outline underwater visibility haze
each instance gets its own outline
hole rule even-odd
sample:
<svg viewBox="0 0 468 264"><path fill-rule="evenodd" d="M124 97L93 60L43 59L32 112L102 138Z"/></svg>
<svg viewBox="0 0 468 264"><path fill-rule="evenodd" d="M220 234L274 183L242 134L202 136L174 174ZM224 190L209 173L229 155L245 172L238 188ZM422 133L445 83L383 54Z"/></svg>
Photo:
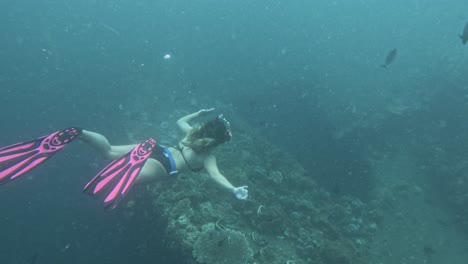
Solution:
<svg viewBox="0 0 468 264"><path fill-rule="evenodd" d="M444 1L424 0L244 1L216 0L194 1L145 0L21 1L0 1L0 115L2 123L0 146L29 141L69 127L77 127L101 133L114 145L137 144L152 137L162 144L174 146L183 136L175 123L179 118L202 109L213 108L229 120L233 138L215 150L220 171L236 186L249 185L249 199L239 200L215 184L205 171L186 173L148 184L136 184L115 209L105 211L97 200L82 194L84 186L110 162L78 139L44 163L12 181L6 180L5 150L0 150L0 262L20 264L67 263L106 263L307 264L468 263L468 65L468 2L460 0Z"/></svg>

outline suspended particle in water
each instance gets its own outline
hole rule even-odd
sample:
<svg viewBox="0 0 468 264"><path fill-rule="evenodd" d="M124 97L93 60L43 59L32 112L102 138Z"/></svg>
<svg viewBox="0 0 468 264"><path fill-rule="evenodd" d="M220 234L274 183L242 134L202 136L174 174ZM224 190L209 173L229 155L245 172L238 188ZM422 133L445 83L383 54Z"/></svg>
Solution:
<svg viewBox="0 0 468 264"><path fill-rule="evenodd" d="M163 57L164 60L170 60L172 58L171 54L165 54Z"/></svg>
<svg viewBox="0 0 468 264"><path fill-rule="evenodd" d="M163 129L167 129L169 127L169 123L166 121L162 121L159 125L160 128Z"/></svg>

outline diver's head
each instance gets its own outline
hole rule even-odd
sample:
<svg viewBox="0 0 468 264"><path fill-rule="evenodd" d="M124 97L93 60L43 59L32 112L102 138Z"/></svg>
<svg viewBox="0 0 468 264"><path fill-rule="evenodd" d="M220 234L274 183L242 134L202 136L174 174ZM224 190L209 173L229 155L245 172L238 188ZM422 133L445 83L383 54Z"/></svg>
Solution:
<svg viewBox="0 0 468 264"><path fill-rule="evenodd" d="M202 125L201 129L203 138L210 138L214 139L219 145L228 141L232 138L232 133L230 128L230 124L226 119L223 114L220 114L213 120L207 122Z"/></svg>
<svg viewBox="0 0 468 264"><path fill-rule="evenodd" d="M194 151L199 153L208 151L212 149L221 144L225 143L231 139L232 135L230 128L230 123L226 120L222 114L210 121L204 123L199 126L192 129L189 134L186 141L181 143L193 149Z"/></svg>

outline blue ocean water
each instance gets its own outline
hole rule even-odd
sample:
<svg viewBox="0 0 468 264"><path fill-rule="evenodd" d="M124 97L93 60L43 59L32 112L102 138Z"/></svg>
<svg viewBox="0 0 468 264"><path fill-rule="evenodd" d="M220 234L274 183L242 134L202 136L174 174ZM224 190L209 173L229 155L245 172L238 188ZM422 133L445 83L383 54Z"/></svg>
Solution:
<svg viewBox="0 0 468 264"><path fill-rule="evenodd" d="M0 116L3 124L0 142L2 146L31 139L71 125L76 125L102 133L118 144L128 144L129 137L139 139L153 135L149 125L130 135L124 132L134 118L144 119L163 129L172 126L180 115L211 106L238 115L258 133L293 156L313 175L320 186L337 196L349 195L367 202L390 190L409 189L424 195L406 197L412 204L396 200L402 218L415 219L414 226L424 225L425 219L435 215L434 221L440 224L425 230L394 230L391 224L376 235L376 241L395 251L384 255L376 245L381 263L403 263L424 251L434 262L467 263L465 242L468 234L468 206L467 151L468 45L463 45L458 37L468 19L468 2L459 0L445 1L430 0L296 1L190 1L146 0L22 1L2 0L0 4ZM106 162L85 146L76 144L24 178L0 189L0 262L5 263L188 263L178 252L171 252L163 238L163 218L148 222L141 209L142 216L127 215L122 211L107 213L80 193L84 184ZM397 248L404 234L423 237L425 241L436 240L441 233L450 233L450 237L419 247L414 254ZM381 67L389 51L394 48L398 50L397 58L385 69ZM409 248L417 242L404 240ZM137 197L144 201L145 191ZM414 208L426 208L418 213Z"/></svg>

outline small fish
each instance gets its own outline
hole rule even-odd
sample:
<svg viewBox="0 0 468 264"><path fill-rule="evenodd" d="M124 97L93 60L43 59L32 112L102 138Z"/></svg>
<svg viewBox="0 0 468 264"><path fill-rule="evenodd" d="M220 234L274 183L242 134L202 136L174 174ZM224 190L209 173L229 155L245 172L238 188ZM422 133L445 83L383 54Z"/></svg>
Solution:
<svg viewBox="0 0 468 264"><path fill-rule="evenodd" d="M34 253L29 262L29 264L36 264L37 262L38 257L39 255L38 253Z"/></svg>
<svg viewBox="0 0 468 264"><path fill-rule="evenodd" d="M114 28L104 23L99 23L100 25L111 32L117 36L120 36L120 32L118 31Z"/></svg>
<svg viewBox="0 0 468 264"><path fill-rule="evenodd" d="M462 41L463 44L466 44L468 40L468 23L467 21L464 27L463 33L460 35L459 36Z"/></svg>
<svg viewBox="0 0 468 264"><path fill-rule="evenodd" d="M424 245L423 250L424 253L428 256L434 255L436 252L436 251L432 246L428 245Z"/></svg>
<svg viewBox="0 0 468 264"><path fill-rule="evenodd" d="M397 49L395 48L391 50L390 50L387 55L386 58L385 63L380 67L387 68L387 66L391 64L395 59L397 55Z"/></svg>

